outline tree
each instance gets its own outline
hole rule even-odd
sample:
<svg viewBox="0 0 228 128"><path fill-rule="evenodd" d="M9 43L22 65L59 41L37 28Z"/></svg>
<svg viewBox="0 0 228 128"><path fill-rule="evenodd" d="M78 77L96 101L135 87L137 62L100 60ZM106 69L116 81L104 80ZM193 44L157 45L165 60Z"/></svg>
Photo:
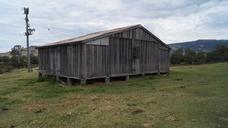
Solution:
<svg viewBox="0 0 228 128"><path fill-rule="evenodd" d="M11 50L10 55L11 53L12 58L11 56L11 62L13 66L20 67L21 65L21 61L22 49L21 45L15 45Z"/></svg>
<svg viewBox="0 0 228 128"><path fill-rule="evenodd" d="M202 51L200 51L196 53L195 62L193 63L198 64L202 64L206 63L207 53Z"/></svg>
<svg viewBox="0 0 228 128"><path fill-rule="evenodd" d="M220 45L218 46L217 46L215 50L211 52L210 51L207 55L207 62L221 62L228 61L228 47L226 46Z"/></svg>
<svg viewBox="0 0 228 128"><path fill-rule="evenodd" d="M1 57L0 55L0 74L10 71L12 68L12 66L10 64L10 57L8 56L3 56Z"/></svg>
<svg viewBox="0 0 228 128"><path fill-rule="evenodd" d="M184 55L184 50L180 48L181 49L179 49L175 51L171 54L171 64L180 64L184 62L184 58L183 53Z"/></svg>
<svg viewBox="0 0 228 128"><path fill-rule="evenodd" d="M9 65L10 63L10 57L8 56L3 56L1 57L0 55L0 64L2 64Z"/></svg>
<svg viewBox="0 0 228 128"><path fill-rule="evenodd" d="M194 64L194 63L196 59L196 52L190 49L186 49L184 55L184 60L185 64Z"/></svg>
<svg viewBox="0 0 228 128"><path fill-rule="evenodd" d="M228 59L228 47L227 47L223 45L220 45L216 47L215 51L214 51L217 56L217 57L219 60L220 61L227 61Z"/></svg>
<svg viewBox="0 0 228 128"><path fill-rule="evenodd" d="M32 65L36 65L37 67L38 63L38 56L36 56L33 54L31 54L31 63Z"/></svg>

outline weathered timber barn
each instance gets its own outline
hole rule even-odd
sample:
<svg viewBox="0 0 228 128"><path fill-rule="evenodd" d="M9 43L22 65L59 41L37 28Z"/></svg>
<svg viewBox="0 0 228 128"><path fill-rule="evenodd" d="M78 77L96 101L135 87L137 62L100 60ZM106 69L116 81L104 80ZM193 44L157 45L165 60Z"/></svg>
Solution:
<svg viewBox="0 0 228 128"><path fill-rule="evenodd" d="M169 73L169 54L170 48L158 38L145 28L141 25L136 25L98 32L82 36L53 43L38 47L39 59L39 71L40 75L52 75L57 77L57 79L61 78L66 80L68 84L71 84L71 80L75 80L76 79L81 81L81 84L85 84L87 80L93 79L104 78L106 82L110 82L110 78L123 76L128 79L130 75L142 75L150 73Z"/></svg>

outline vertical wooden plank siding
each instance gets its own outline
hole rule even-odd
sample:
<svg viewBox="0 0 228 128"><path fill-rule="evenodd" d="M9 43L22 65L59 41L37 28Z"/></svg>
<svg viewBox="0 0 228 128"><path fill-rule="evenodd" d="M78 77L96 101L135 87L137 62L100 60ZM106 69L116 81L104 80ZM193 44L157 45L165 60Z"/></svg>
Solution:
<svg viewBox="0 0 228 128"><path fill-rule="evenodd" d="M87 45L86 44L82 44L82 48L81 61L82 59L81 64L81 69L82 67L81 74L81 78L83 79L87 79L87 53L86 49Z"/></svg>
<svg viewBox="0 0 228 128"><path fill-rule="evenodd" d="M85 79L116 76L140 74L148 73L169 72L169 49L158 41L152 36L148 32L141 28L137 28L126 31L120 32L104 38L82 43L57 46L52 47L40 48L38 49L39 55L39 71L46 74L53 75L71 77L76 78Z"/></svg>
<svg viewBox="0 0 228 128"><path fill-rule="evenodd" d="M88 78L95 78L104 77L108 76L108 72L107 67L108 60L107 60L109 55L108 50L109 52L109 38L101 38L103 39L94 40L96 41L91 41L86 43L86 51L87 61L86 65L87 67L87 71L86 73Z"/></svg>

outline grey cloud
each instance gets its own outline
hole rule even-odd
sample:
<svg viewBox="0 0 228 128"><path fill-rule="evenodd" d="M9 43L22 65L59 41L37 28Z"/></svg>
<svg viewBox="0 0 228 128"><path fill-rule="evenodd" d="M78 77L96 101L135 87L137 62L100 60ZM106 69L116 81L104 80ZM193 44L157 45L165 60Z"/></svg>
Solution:
<svg viewBox="0 0 228 128"><path fill-rule="evenodd" d="M164 41L168 43L182 41L199 39L200 38L226 38L227 26L227 9L226 9L228 2L224 0L144 0L114 0L110 1L104 0L63 0L35 0L31 1L27 0L16 0L12 1L0 1L0 15L2 19L0 22L0 27L5 31L0 35L0 40L5 43L0 43L0 50L10 48L16 41L25 44L23 33L24 31L24 17L22 7L29 6L31 11L30 16L32 26L36 28L36 32L31 37L31 45L41 45L45 43L76 36L96 31L135 24L142 24Z"/></svg>

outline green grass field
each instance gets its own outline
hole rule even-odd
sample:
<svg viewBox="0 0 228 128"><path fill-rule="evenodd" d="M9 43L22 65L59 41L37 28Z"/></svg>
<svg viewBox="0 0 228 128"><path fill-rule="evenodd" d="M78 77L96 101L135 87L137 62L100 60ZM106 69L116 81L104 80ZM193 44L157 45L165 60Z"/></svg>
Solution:
<svg viewBox="0 0 228 128"><path fill-rule="evenodd" d="M17 70L4 74L0 75L0 128L52 128L140 128L224 128L228 128L228 63L193 66L184 66L172 67L169 75L138 77L140 78L133 78L128 81L123 81L113 82L110 86L100 83L88 86L82 86L62 87L57 83L52 80L38 80L37 76L37 72L27 73L25 69Z"/></svg>

